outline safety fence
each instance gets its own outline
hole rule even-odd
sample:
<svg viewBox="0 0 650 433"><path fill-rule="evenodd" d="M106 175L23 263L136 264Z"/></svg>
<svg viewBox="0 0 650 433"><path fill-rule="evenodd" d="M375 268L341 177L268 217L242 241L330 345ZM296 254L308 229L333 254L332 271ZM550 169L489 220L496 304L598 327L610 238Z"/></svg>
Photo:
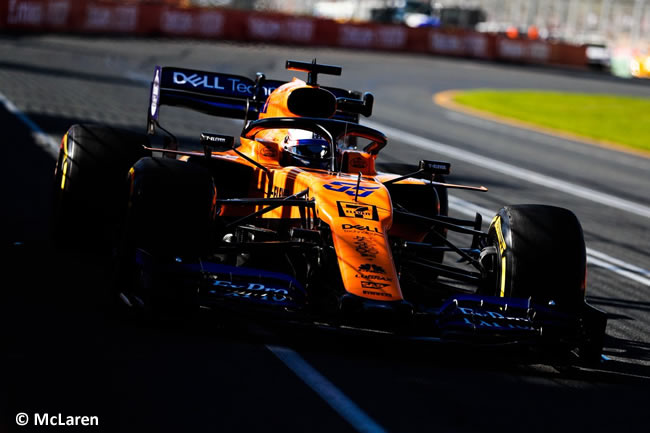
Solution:
<svg viewBox="0 0 650 433"><path fill-rule="evenodd" d="M202 38L220 40L350 48L356 49L422 53L515 62L587 67L586 47L539 40L511 39L505 36L452 29L409 28L404 26L372 23L341 23L333 20L304 16L292 16L274 13L218 8L178 8L158 2L137 2L132 3L85 0L0 0L0 32L59 32L83 34L120 34L124 35Z"/></svg>

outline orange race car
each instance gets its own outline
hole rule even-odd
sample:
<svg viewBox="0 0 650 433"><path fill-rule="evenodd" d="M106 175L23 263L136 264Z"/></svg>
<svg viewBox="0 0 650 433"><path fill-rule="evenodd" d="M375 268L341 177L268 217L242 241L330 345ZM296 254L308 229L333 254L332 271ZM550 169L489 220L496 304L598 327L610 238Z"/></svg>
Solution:
<svg viewBox="0 0 650 433"><path fill-rule="evenodd" d="M487 189L445 183L450 163L422 160L415 172L402 175L376 172L375 159L388 140L383 133L359 124L359 117L372 115L373 95L318 85L318 74L341 75L341 67L287 60L287 69L308 73L307 80L274 81L258 73L255 80L235 75L157 66L151 88L147 135L165 132L164 144L153 146L146 135L95 125L73 125L63 139L56 172L54 225L60 244L79 244L112 250L117 263L116 294L127 306L158 314L184 314L200 307L217 310L246 311L324 327L380 331L396 335L450 341L512 343L560 354L576 353L582 360L599 360L606 323L604 314L585 303L586 257L581 226L574 214L565 209L540 205L505 206L484 232L480 215L470 221L447 216L448 188ZM175 137L160 125L160 107L165 105L184 107L214 115L245 120L240 138L205 132L200 135L201 150L181 149ZM450 231L468 236L466 246L458 246L446 237Z"/></svg>

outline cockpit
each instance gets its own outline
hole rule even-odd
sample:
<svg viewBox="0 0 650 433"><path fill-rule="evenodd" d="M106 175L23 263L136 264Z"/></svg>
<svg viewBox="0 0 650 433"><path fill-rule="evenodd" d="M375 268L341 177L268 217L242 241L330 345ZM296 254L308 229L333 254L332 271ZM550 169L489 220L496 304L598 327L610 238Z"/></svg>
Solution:
<svg viewBox="0 0 650 433"><path fill-rule="evenodd" d="M327 169L330 164L331 147L328 141L318 134L311 131L299 129L289 129L282 145L282 155L280 163L285 166L290 165L302 166L310 168Z"/></svg>
<svg viewBox="0 0 650 433"><path fill-rule="evenodd" d="M273 142L280 154L278 161L280 165L287 166L293 165L303 167L336 171L340 171L346 159L346 154L354 153L364 159L373 158L386 144L386 137L378 131L358 124L331 119L297 118L268 118L250 122L243 132L242 137L263 144ZM371 172L371 164L366 164Z"/></svg>

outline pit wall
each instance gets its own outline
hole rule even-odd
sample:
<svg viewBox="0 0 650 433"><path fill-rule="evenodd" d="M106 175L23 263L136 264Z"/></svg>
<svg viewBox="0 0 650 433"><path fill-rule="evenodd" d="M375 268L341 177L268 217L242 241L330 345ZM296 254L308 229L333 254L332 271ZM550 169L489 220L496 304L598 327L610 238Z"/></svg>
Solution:
<svg viewBox="0 0 650 433"><path fill-rule="evenodd" d="M140 2L136 3L83 0L0 0L0 32L44 32L57 33L179 37L310 46L323 46L370 50L421 53L523 63L587 67L586 47L545 41L510 39L505 36L450 29L409 28L402 26L371 23L340 23L336 21L305 16L292 16L275 13L246 11L220 8L179 8L159 3Z"/></svg>

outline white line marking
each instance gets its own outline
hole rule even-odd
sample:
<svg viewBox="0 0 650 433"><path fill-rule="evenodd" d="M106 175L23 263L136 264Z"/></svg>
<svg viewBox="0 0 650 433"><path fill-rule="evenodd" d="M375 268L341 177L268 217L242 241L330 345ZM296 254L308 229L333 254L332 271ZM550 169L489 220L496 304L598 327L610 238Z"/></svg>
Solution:
<svg viewBox="0 0 650 433"><path fill-rule="evenodd" d="M644 276L650 276L650 271L623 261L596 250L586 247L588 264L602 267L618 274L622 276L640 283L646 286L650 287L650 279ZM449 206L459 212L472 217L478 212L486 219L491 219L496 212L459 198L451 196L449 196Z"/></svg>
<svg viewBox="0 0 650 433"><path fill-rule="evenodd" d="M26 115L21 111L4 95L0 92L0 102L6 110L13 114L29 128L36 144L55 158L58 156L59 148L59 144L47 134Z"/></svg>
<svg viewBox="0 0 650 433"><path fill-rule="evenodd" d="M566 193L604 205L629 212L650 219L650 207L591 189L509 164L448 145L395 128L370 121L364 121L365 125L381 130L388 135L392 135L395 139L427 151L432 151L442 154L494 171Z"/></svg>
<svg viewBox="0 0 650 433"><path fill-rule="evenodd" d="M595 257L609 262L623 269L639 274L650 277L650 271L634 265L625 262L595 250L587 248L587 253Z"/></svg>
<svg viewBox="0 0 650 433"><path fill-rule="evenodd" d="M627 278L638 282L646 286L650 287L650 278L646 278L630 271L595 257L588 252L588 264L599 266L606 269L610 270L618 274Z"/></svg>
<svg viewBox="0 0 650 433"><path fill-rule="evenodd" d="M267 348L277 357L306 384L322 398L322 399L359 432L368 433L385 433L386 431L372 419L340 390L306 361L296 352L291 349L282 346L266 345Z"/></svg>
<svg viewBox="0 0 650 433"><path fill-rule="evenodd" d="M469 216L474 217L476 213L480 213L484 220L491 220L492 218L498 212L480 206L471 202L464 200L454 196L449 195L448 199L449 201L449 206L462 213Z"/></svg>

